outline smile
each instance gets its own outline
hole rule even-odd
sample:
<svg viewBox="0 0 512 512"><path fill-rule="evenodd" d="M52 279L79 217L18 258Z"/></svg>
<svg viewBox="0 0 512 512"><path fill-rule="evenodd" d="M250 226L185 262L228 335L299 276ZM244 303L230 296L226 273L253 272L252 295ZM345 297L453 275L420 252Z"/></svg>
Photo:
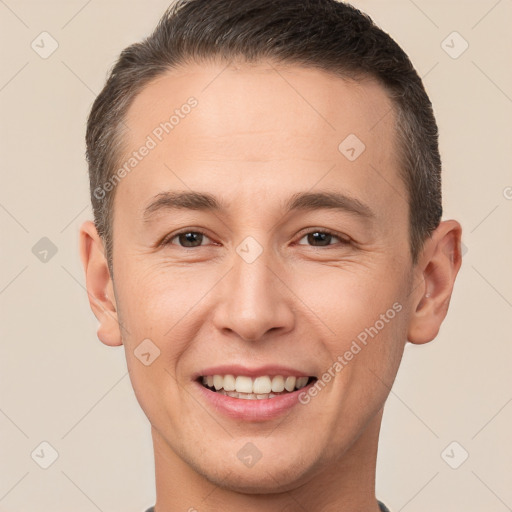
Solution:
<svg viewBox="0 0 512 512"><path fill-rule="evenodd" d="M270 399L302 389L316 379L315 377L291 376L286 376L278 375L272 376L266 375L254 377L245 376L241 375L237 376L229 374L225 375L215 375L202 376L200 380L203 386L210 390L229 397L241 399L252 400Z"/></svg>

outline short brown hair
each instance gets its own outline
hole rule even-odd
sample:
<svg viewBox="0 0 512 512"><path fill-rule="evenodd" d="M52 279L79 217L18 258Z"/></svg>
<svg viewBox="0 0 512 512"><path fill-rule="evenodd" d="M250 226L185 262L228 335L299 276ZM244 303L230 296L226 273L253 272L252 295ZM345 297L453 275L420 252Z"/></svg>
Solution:
<svg viewBox="0 0 512 512"><path fill-rule="evenodd" d="M112 229L114 189L99 196L97 192L113 175L121 157L123 122L127 111L137 94L151 81L178 65L220 58L224 60L243 59L249 63L266 59L317 68L354 80L370 77L377 80L387 92L394 106L400 167L399 172L408 192L410 253L414 265L426 239L439 224L442 213L441 188L441 162L438 146L438 131L431 104L422 82L406 54L390 36L375 25L370 17L348 4L331 0L179 0L167 9L153 33L147 38L124 49L111 71L104 88L95 100L88 120L86 137L91 199L96 227L104 243L110 272L113 277L112 250L113 234Z"/></svg>

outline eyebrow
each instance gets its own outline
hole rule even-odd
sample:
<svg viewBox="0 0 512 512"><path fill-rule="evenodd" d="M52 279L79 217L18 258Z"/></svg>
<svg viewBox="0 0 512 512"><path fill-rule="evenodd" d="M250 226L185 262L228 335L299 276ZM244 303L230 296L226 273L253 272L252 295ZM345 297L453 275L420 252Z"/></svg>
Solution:
<svg viewBox="0 0 512 512"><path fill-rule="evenodd" d="M377 217L370 207L356 198L337 192L299 192L291 196L284 204L283 208L286 213L297 210L306 211L322 209L327 209L343 211L360 217L369 221ZM227 205L212 194L192 191L169 191L156 194L144 209L143 218L147 224L158 211L167 211L185 209L205 211L218 211L227 210Z"/></svg>

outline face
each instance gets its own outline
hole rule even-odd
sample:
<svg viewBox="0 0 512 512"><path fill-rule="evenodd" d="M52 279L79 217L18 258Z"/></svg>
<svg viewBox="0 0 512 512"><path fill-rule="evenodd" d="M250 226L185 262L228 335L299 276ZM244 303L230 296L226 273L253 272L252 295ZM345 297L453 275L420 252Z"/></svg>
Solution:
<svg viewBox="0 0 512 512"><path fill-rule="evenodd" d="M413 281L409 244L407 192L399 176L391 103L382 87L371 81L352 83L318 70L261 63L254 65L190 65L163 75L140 92L129 110L122 165L133 158L115 191L113 257L115 305L131 379L138 401L151 422L158 448L169 459L179 459L209 480L244 492L291 488L336 464L363 432L378 420L390 388L382 384L393 382L407 337Z"/></svg>

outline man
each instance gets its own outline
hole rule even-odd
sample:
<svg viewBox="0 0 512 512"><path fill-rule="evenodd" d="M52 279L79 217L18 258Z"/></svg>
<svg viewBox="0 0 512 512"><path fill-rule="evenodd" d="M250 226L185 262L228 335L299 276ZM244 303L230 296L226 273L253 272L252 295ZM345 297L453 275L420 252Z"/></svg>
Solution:
<svg viewBox="0 0 512 512"><path fill-rule="evenodd" d="M108 346L124 345L130 377L137 399L151 423L155 459L156 505L150 511L376 512L388 509L375 498L375 472L379 432L385 402L399 366L405 343L424 344L435 338L446 314L461 259L459 222L442 219L440 168L436 121L421 81L404 52L366 16L349 5L329 0L188 0L172 6L149 38L124 50L92 108L87 127L87 147L94 218L81 226L80 244L91 308L99 321L98 338Z"/></svg>

